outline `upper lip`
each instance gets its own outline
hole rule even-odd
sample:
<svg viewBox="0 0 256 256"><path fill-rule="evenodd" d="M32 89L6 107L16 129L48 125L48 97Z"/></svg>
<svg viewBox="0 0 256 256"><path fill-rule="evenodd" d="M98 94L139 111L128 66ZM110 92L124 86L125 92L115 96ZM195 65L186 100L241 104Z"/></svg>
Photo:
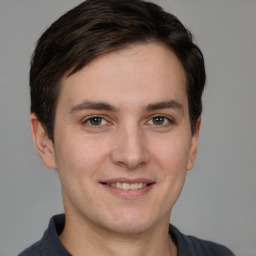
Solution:
<svg viewBox="0 0 256 256"><path fill-rule="evenodd" d="M123 183L133 184L136 183L145 183L149 184L156 183L153 180L144 178L136 178L132 179L126 178L120 177L122 178L113 178L105 180L99 181L102 183L118 183L116 182Z"/></svg>

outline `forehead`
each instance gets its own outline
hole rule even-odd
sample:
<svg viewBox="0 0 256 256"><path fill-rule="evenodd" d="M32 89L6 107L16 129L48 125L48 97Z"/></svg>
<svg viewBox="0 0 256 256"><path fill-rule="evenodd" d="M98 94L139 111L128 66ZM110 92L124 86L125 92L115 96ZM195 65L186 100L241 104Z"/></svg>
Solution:
<svg viewBox="0 0 256 256"><path fill-rule="evenodd" d="M66 105L79 103L81 101L88 100L109 102L119 107L126 104L147 105L154 102L172 99L183 102L186 97L186 82L184 70L180 62L174 53L164 45L156 43L144 43L146 44L132 45L124 49L102 55L96 58L76 73L62 79L62 84L59 99L60 102L65 101Z"/></svg>

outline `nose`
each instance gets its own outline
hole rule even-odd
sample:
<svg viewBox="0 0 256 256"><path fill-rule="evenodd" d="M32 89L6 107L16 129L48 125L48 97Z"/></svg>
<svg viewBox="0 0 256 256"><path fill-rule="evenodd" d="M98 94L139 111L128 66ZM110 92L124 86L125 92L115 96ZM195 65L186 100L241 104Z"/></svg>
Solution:
<svg viewBox="0 0 256 256"><path fill-rule="evenodd" d="M138 126L134 125L133 127L129 126L119 130L115 136L114 141L114 147L111 153L111 160L116 164L125 167L130 170L133 170L146 164L149 162L150 156L147 148L146 141L141 130Z"/></svg>

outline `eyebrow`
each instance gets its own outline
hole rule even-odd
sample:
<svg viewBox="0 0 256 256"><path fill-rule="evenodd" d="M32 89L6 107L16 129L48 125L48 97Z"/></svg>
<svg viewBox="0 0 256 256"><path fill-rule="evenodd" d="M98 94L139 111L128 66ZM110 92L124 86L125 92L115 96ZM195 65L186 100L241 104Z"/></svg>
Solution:
<svg viewBox="0 0 256 256"><path fill-rule="evenodd" d="M114 111L112 112L119 110L116 107L104 102L97 102L85 101L80 104L76 105L71 108L70 113L72 113L84 110L99 110Z"/></svg>
<svg viewBox="0 0 256 256"><path fill-rule="evenodd" d="M175 100L169 100L167 101L159 102L151 104L149 104L146 108L147 111L153 111L161 109L175 109L179 110L183 113L184 113L184 109L183 105L178 102Z"/></svg>
<svg viewBox="0 0 256 256"><path fill-rule="evenodd" d="M72 107L70 111L70 113L78 112L84 110L103 110L107 111L116 112L118 111L118 108L114 106L104 102L98 102L86 101ZM175 109L180 110L183 114L184 112L184 106L175 100L167 100L169 101L165 101L153 103L146 106L145 111L154 111L162 109Z"/></svg>

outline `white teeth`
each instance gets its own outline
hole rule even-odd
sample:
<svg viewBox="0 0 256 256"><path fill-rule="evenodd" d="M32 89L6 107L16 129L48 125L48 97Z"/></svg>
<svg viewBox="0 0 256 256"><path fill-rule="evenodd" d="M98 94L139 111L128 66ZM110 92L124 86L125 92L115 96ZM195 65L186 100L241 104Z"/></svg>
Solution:
<svg viewBox="0 0 256 256"><path fill-rule="evenodd" d="M122 189L126 190L131 189L131 185L126 183L123 183L122 185Z"/></svg>
<svg viewBox="0 0 256 256"><path fill-rule="evenodd" d="M146 187L147 183L133 183L131 184L127 183L123 183L117 182L115 183L107 183L108 186L114 187L119 189L128 190L135 190L140 189L144 187Z"/></svg>
<svg viewBox="0 0 256 256"><path fill-rule="evenodd" d="M120 182L116 183L116 188L117 188L121 189L122 187L122 183L118 183Z"/></svg>
<svg viewBox="0 0 256 256"><path fill-rule="evenodd" d="M139 187L137 183L136 184L132 184L130 185L130 189L138 189Z"/></svg>
<svg viewBox="0 0 256 256"><path fill-rule="evenodd" d="M146 183L143 184L143 183L139 183L138 186L138 188L142 188L144 185L145 184L146 187Z"/></svg>

